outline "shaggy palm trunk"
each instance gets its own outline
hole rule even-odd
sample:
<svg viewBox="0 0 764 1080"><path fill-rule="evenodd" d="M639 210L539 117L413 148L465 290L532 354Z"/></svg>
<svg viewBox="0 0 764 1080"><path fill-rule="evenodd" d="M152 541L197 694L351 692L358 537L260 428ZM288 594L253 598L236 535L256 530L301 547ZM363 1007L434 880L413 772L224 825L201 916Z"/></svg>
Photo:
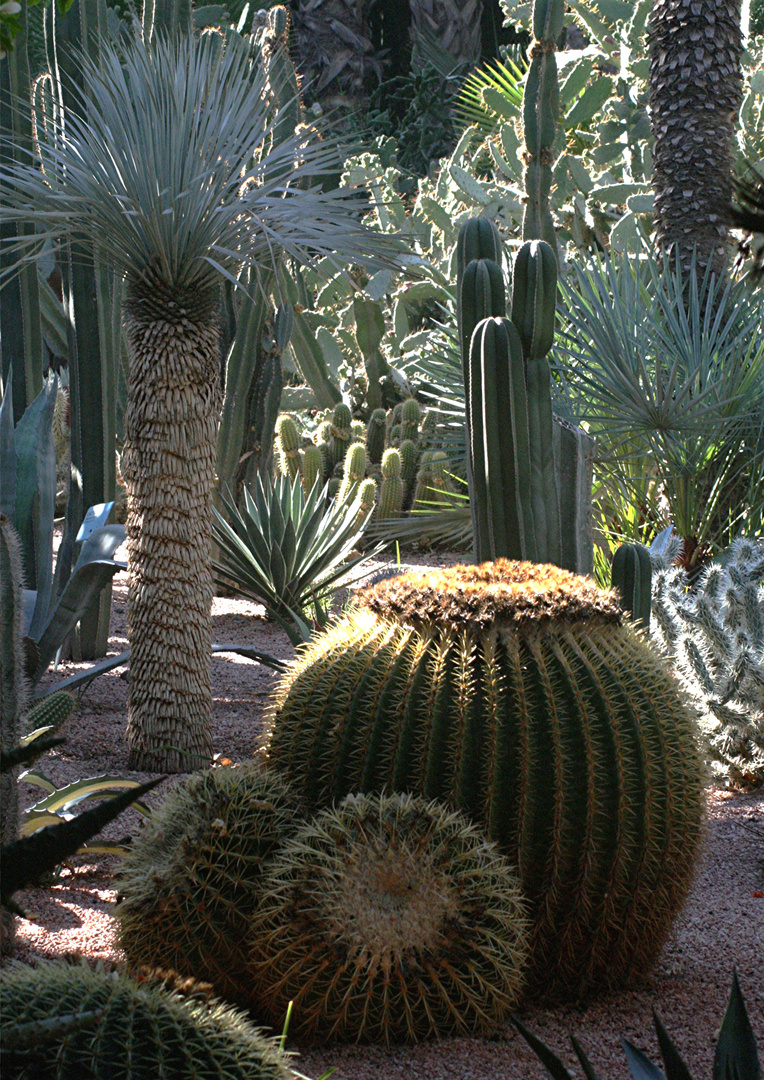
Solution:
<svg viewBox="0 0 764 1080"><path fill-rule="evenodd" d="M325 110L355 111L366 104L371 83L381 81L382 62L375 54L371 37L369 0L300 0L293 8L293 53L306 93L311 100L317 100Z"/></svg>
<svg viewBox="0 0 764 1080"><path fill-rule="evenodd" d="M426 33L435 38L443 49L462 64L475 64L480 61L482 45L481 25L483 9L483 0L409 0L414 35Z"/></svg>
<svg viewBox="0 0 764 1080"><path fill-rule="evenodd" d="M650 55L649 100L654 141L655 224L658 242L664 250L676 250L685 269L689 264L695 247L700 273L709 265L717 275L723 272L728 258L728 208L732 193L733 138L742 85L740 66L742 47L739 0L653 0L649 37Z"/></svg>
<svg viewBox="0 0 764 1080"><path fill-rule="evenodd" d="M210 671L212 576L210 558L211 528L211 496L215 472L216 427L219 405L218 290L172 294L160 281L144 281L130 284L124 313L130 357L123 471L128 490L128 633L131 651L128 735L131 768L148 771L186 772L207 765L212 757Z"/></svg>

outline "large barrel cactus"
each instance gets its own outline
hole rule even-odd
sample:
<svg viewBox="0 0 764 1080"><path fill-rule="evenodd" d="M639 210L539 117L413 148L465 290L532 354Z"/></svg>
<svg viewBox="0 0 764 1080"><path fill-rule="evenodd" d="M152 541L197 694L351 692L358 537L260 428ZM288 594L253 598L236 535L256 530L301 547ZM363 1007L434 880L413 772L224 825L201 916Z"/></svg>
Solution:
<svg viewBox="0 0 764 1080"><path fill-rule="evenodd" d="M210 982L223 997L244 1001L248 998L243 971L242 942L250 915L258 900L262 864L299 824L300 814L288 786L280 776L249 766L202 771L170 791L137 838L122 865L117 913L120 943L133 970L142 967L171 969L182 975Z"/></svg>
<svg viewBox="0 0 764 1080"><path fill-rule="evenodd" d="M335 808L321 811L286 841L265 871L262 895L251 924L252 974L260 1004L277 1031L282 1027L290 1000L294 1005L291 1029L298 1039L399 1042L446 1034L477 1034L493 1028L519 1000L528 954L528 925L517 875L503 856L466 817L439 804L405 795L350 795Z"/></svg>
<svg viewBox="0 0 764 1080"><path fill-rule="evenodd" d="M468 812L518 868L534 922L531 980L535 991L559 998L595 987L618 985L654 960L688 889L698 845L703 809L703 771L696 743L696 723L665 664L648 641L625 620L613 594L599 590L592 581L552 566L503 561L395 577L362 593L361 608L314 641L297 660L273 700L268 757L312 807L321 807L350 792L409 791Z"/></svg>
<svg viewBox="0 0 764 1080"><path fill-rule="evenodd" d="M34 968L17 964L5 972L0 987L0 1012L3 1018L3 1076L15 1080L156 1080L287 1080L295 1076L273 1041L263 1037L244 1014L213 1001L208 1003L195 996L185 996L152 983L141 983L104 971L59 961L43 963Z"/></svg>

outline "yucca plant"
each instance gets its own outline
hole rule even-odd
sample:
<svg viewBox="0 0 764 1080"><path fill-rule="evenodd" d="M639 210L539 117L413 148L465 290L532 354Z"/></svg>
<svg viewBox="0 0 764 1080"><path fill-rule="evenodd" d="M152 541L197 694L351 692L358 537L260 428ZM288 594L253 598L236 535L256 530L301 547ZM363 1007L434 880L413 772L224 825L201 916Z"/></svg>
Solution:
<svg viewBox="0 0 764 1080"><path fill-rule="evenodd" d="M100 261L125 277L124 320L129 356L123 473L128 489L129 584L128 605L131 669L128 729L131 768L180 772L210 763L212 754L209 649L211 641L211 494L215 476L217 411L219 407L219 289L222 278L236 284L241 266L271 266L277 248L301 262L339 257L368 263L370 253L396 251L395 240L370 233L359 220L357 191L308 185L338 170L337 145L300 126L291 138L273 140L274 121L259 57L248 38L229 32L143 42L138 36L119 47L102 41L98 63L82 57L83 89L64 129L54 124L40 134L39 157L6 167L0 173L0 224L36 223L11 243L20 260L35 258L44 242L64 236L94 240Z"/></svg>
<svg viewBox="0 0 764 1080"><path fill-rule="evenodd" d="M213 564L217 582L264 604L270 616L282 626L295 644L310 639L309 608L320 627L327 623L326 601L341 582L345 586L364 575L352 572L366 559L381 551L380 545L361 556L356 550L369 516L359 522L360 498L344 505L338 498L326 508L326 491L317 480L307 497L300 481L281 475L273 483L258 476L253 495L245 491L241 510L230 497L221 498L227 517L214 509L213 533L218 552Z"/></svg>

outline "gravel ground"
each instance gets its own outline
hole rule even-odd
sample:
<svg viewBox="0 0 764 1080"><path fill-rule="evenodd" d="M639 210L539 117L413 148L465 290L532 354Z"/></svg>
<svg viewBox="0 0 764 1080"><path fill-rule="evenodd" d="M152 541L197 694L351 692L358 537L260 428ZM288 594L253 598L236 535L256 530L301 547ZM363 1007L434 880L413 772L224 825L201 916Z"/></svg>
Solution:
<svg viewBox="0 0 764 1080"><path fill-rule="evenodd" d="M680 1048L696 1080L710 1076L715 1044L734 965L737 969L751 1020L764 1060L764 792L746 795L711 789L705 851L693 888L656 970L647 979L618 993L554 1009L533 1006L520 1013L527 1025L549 1043L578 1075L566 1033L578 1036L604 1080L625 1080L628 1075L618 1037L624 1035L657 1059L658 1051L650 1017L654 1007ZM333 1067L335 1080L386 1080L403 1075L409 1080L511 1080L544 1076L543 1070L509 1025L490 1038L448 1040L405 1048L355 1047L303 1048L295 1067L314 1077ZM116 892L114 875L118 860L100 856L95 864L80 857L52 887L30 890L17 898L35 920L18 921L18 958L26 960L72 952L119 963L112 912ZM107 773L147 779L149 775L128 772L125 733L127 682L123 669L98 678L82 697L78 713L66 726L67 743L42 759L38 767L58 785L83 777ZM212 659L216 754L236 762L250 757L257 738L262 708L277 679L272 670L226 654ZM262 609L245 601L217 598L213 607L214 641L252 645L283 658L293 654L284 634L264 621ZM110 654L126 648L126 582L123 574L115 578ZM137 814L131 811L112 825L108 834L116 839L136 828ZM85 665L69 664L46 677L53 682ZM25 806L42 796L39 789L21 787ZM455 556L428 560L430 565L456 562ZM148 797L155 803L172 778Z"/></svg>

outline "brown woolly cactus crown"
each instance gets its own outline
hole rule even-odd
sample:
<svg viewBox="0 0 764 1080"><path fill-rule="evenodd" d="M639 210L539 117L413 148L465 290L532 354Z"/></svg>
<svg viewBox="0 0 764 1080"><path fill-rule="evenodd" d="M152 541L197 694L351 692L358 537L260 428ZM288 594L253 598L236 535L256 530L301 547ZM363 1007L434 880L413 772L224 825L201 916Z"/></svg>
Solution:
<svg viewBox="0 0 764 1080"><path fill-rule="evenodd" d="M284 843L265 874L262 896L251 921L252 976L262 1004L277 1030L283 1023L289 1001L295 1002L292 1021L299 1039L395 1042L448 1034L472 1034L490 1028L518 1001L529 950L529 926L517 876L495 846L463 816L439 804L405 795L381 796L350 795L335 808L320 813Z"/></svg>
<svg viewBox="0 0 764 1080"><path fill-rule="evenodd" d="M456 627L468 624L480 626L501 622L601 619L617 623L621 621L621 611L615 594L601 590L592 580L551 565L500 559L480 566L466 565L396 576L358 594L359 604L384 617L415 626L431 623L448 623Z"/></svg>

